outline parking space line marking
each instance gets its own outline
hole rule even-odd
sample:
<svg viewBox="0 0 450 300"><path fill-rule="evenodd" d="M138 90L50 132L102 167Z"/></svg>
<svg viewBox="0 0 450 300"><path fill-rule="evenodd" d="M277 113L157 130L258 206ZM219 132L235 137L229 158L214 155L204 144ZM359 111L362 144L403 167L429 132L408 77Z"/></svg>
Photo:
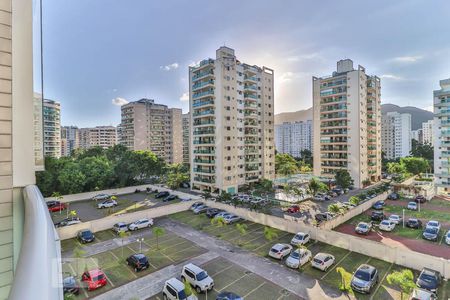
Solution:
<svg viewBox="0 0 450 300"><path fill-rule="evenodd" d="M438 244L441 245L443 241L446 234L446 233L445 231L441 238Z"/></svg>
<svg viewBox="0 0 450 300"><path fill-rule="evenodd" d="M349 251L344 257L340 259L338 263L334 264L334 266L323 275L320 279L321 280L323 280L332 270L336 269L341 262L351 253L353 252L351 251Z"/></svg>
<svg viewBox="0 0 450 300"><path fill-rule="evenodd" d="M220 292L224 290L235 283L239 281L248 275L246 274L243 275L243 276L235 280L226 286L221 289L217 290Z"/></svg>
<svg viewBox="0 0 450 300"><path fill-rule="evenodd" d="M115 286L106 274L105 275L105 276L107 280L111 285L112 287L116 287ZM99 268L99 267L98 265L92 257L90 257L90 258L96 267Z"/></svg>
<svg viewBox="0 0 450 300"><path fill-rule="evenodd" d="M262 287L265 283L266 282L262 282L260 285L255 288L245 295L243 296L243 300L244 299L250 295L252 293L256 291Z"/></svg>
<svg viewBox="0 0 450 300"><path fill-rule="evenodd" d="M89 298L89 296L86 290L87 289L82 288L81 289L86 297L87 298ZM77 275L75 271L71 265L69 264L70 269L72 270L74 274L76 274L76 278L78 278L78 273Z"/></svg>
<svg viewBox="0 0 450 300"><path fill-rule="evenodd" d="M221 270L217 272L210 276L216 276L221 273L231 268L232 267L234 266L232 265L230 265L224 269Z"/></svg>
<svg viewBox="0 0 450 300"><path fill-rule="evenodd" d="M117 259L119 262L120 259L114 254L115 253L111 251L107 251L109 252L113 255L112 256L116 257L114 258Z"/></svg>
<svg viewBox="0 0 450 300"><path fill-rule="evenodd" d="M383 277L378 284L377 288L373 292L371 298L370 296L370 300L372 300L376 294L378 290L382 285L383 282L389 273L389 272L394 264L392 262L391 264Z"/></svg>
<svg viewBox="0 0 450 300"><path fill-rule="evenodd" d="M267 241L267 242L256 248L253 250L257 250L262 247L270 243L273 243L273 241ZM278 237L277 240L279 240L288 235L290 235L290 233L285 233L285 234Z"/></svg>
<svg viewBox="0 0 450 300"><path fill-rule="evenodd" d="M138 278L138 276L131 270L130 269L128 265L126 265L126 269L136 278Z"/></svg>

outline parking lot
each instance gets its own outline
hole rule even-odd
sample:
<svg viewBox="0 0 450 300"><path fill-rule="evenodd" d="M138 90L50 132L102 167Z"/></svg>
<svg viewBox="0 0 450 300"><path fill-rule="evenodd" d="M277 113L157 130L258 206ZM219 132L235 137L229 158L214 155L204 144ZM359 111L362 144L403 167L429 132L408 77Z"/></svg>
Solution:
<svg viewBox="0 0 450 300"><path fill-rule="evenodd" d="M416 218L422 221L423 228L429 220L435 220L441 222L441 228L437 242L425 240L422 237L423 230L419 229L403 228L402 223L396 226L394 230L390 232L379 231L378 222L373 222L374 225L372 231L367 235L358 235L358 236L397 247L404 247L415 251L448 259L450 259L450 246L445 244L445 234L450 228L450 201L439 199L433 199L427 203L421 204L420 212L407 209L407 204L412 199L401 199L399 200L385 200L386 204L383 209L384 213L387 217L392 214L403 215L403 209L405 214L405 222L410 218ZM334 229L337 231L353 235L357 235L355 232L355 226L360 222L370 222L373 209L369 209L364 213L353 218Z"/></svg>
<svg viewBox="0 0 450 300"><path fill-rule="evenodd" d="M327 244L314 241L310 241L307 245L308 250L312 251L312 256L320 252L332 254L335 258L335 263L332 268L325 272L312 268L309 263L297 270L292 270L293 275L298 272L308 275L316 279L333 287L338 288L341 281L340 274L336 272L336 268L340 267L344 268L349 277L357 269L359 265L366 263L372 265L378 269L380 276L380 282L370 295L363 295L355 293L356 299L400 299L400 293L398 289L388 284L385 278L387 274L402 267L377 259L372 258L365 255L353 252ZM268 253L271 247L276 243L289 243L294 234L284 232L274 229L277 237L270 241L264 236L264 226L259 224L246 221L240 222L247 225L247 231L243 234L233 225L226 225L222 226L212 225L209 219L204 215L198 215L194 216L190 211L179 213L169 216L172 219L207 233L220 239L225 240L235 245L264 257L268 257ZM446 286L440 289L441 299L447 299L446 297L450 296L450 284L446 283Z"/></svg>

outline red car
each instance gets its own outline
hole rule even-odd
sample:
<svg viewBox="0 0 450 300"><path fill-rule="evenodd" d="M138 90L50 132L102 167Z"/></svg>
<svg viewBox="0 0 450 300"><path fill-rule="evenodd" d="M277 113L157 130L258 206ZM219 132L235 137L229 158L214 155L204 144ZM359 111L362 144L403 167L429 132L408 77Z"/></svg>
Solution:
<svg viewBox="0 0 450 300"><path fill-rule="evenodd" d="M290 206L287 210L288 213L295 213L300 211L300 207L297 205L294 205Z"/></svg>
<svg viewBox="0 0 450 300"><path fill-rule="evenodd" d="M56 201L50 205L48 204L47 203L49 212L57 212L66 209L66 205L65 204L58 201Z"/></svg>
<svg viewBox="0 0 450 300"><path fill-rule="evenodd" d="M88 291L96 290L97 289L101 287L106 285L107 283L106 274L105 276L104 272L99 269L92 269L94 270L87 271L83 273L81 278L82 282L86 283L87 285Z"/></svg>

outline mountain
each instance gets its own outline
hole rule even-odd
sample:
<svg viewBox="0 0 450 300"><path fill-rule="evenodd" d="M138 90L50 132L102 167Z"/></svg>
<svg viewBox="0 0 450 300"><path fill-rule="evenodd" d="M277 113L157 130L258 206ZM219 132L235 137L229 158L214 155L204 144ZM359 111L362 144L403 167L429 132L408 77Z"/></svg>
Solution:
<svg viewBox="0 0 450 300"><path fill-rule="evenodd" d="M422 128L422 123L427 121L433 119L434 115L432 112L415 107L409 106L401 107L397 105L391 104L382 104L381 108L382 114L387 114L385 113L389 112L408 113L411 114L411 126L412 130L416 130Z"/></svg>
<svg viewBox="0 0 450 300"><path fill-rule="evenodd" d="M292 122L301 121L312 120L312 114L313 116L312 110L312 106L311 108L294 112L287 112L276 114L275 113L274 120L275 125L284 123L285 122Z"/></svg>

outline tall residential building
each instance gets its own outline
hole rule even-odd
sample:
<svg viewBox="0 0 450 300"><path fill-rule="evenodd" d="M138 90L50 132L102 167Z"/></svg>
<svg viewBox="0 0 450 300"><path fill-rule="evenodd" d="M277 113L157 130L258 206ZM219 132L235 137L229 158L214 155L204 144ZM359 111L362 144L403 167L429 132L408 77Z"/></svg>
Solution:
<svg viewBox="0 0 450 300"><path fill-rule="evenodd" d="M394 159L409 156L411 149L411 115L407 113L389 112L382 116L381 129L381 140L382 150L385 154L387 159Z"/></svg>
<svg viewBox="0 0 450 300"><path fill-rule="evenodd" d="M97 127L85 128L79 128L79 147L83 149L88 149L92 147L101 147L105 149L113 146L117 144L117 131L116 127L112 126L95 126Z"/></svg>
<svg viewBox="0 0 450 300"><path fill-rule="evenodd" d="M195 66L189 68L190 106L192 131L190 139L191 185L192 189L207 190L215 192L225 191L229 193L237 193L240 186L257 181L262 178L273 179L275 175L274 114L274 71L268 68L249 65L241 62L236 58L234 50L225 46L219 48L216 52L216 59L205 59Z"/></svg>
<svg viewBox="0 0 450 300"><path fill-rule="evenodd" d="M183 163L188 164L190 163L189 155L190 137L190 113L187 113L182 115L182 119L183 137Z"/></svg>
<svg viewBox="0 0 450 300"><path fill-rule="evenodd" d="M62 126L61 129L61 156L70 156L72 153L72 151L80 147L79 144L79 131L78 127L74 126Z"/></svg>
<svg viewBox="0 0 450 300"><path fill-rule="evenodd" d="M450 77L449 79L441 80L440 85L441 89L433 91L434 97L434 137L435 135L434 144L434 162L435 184L436 190L438 194L450 195Z"/></svg>
<svg viewBox="0 0 450 300"><path fill-rule="evenodd" d="M275 125L275 140L276 150L280 153L286 153L291 155L294 157L301 157L301 150L307 150L312 151L312 120L308 120L304 122L296 122L292 123L286 122L282 124Z"/></svg>
<svg viewBox="0 0 450 300"><path fill-rule="evenodd" d="M43 102L43 122L44 152L44 156L55 157L61 157L61 136L60 113L60 103L54 100L44 99Z"/></svg>
<svg viewBox="0 0 450 300"><path fill-rule="evenodd" d="M427 122L423 122L422 125L422 143L424 144L428 144L432 145L434 144L433 131L434 133L433 127L434 121L432 120L428 120Z"/></svg>
<svg viewBox="0 0 450 300"><path fill-rule="evenodd" d="M34 141L35 171L44 171L45 167L44 159L43 138L44 140L43 133L43 103L42 94L34 93L33 100L33 121L34 137Z"/></svg>
<svg viewBox="0 0 450 300"><path fill-rule="evenodd" d="M353 61L349 59L337 61L337 70L330 76L319 78L313 77L313 119L314 175L332 178L338 169L347 169L353 179L355 187L362 187L367 181L378 182L381 178L381 119L380 80L377 76L366 75L365 68L359 65L357 69L353 69Z"/></svg>
<svg viewBox="0 0 450 300"><path fill-rule="evenodd" d="M418 129L411 132L411 139L413 139L417 141L418 143L422 144L423 142L423 136L422 129Z"/></svg>
<svg viewBox="0 0 450 300"><path fill-rule="evenodd" d="M177 108L169 108L165 105L155 103L154 99L140 99L140 100L126 104L121 107L121 134L118 142L133 150L150 150L158 156L162 158L169 163L183 163L183 142L182 119L182 110Z"/></svg>

